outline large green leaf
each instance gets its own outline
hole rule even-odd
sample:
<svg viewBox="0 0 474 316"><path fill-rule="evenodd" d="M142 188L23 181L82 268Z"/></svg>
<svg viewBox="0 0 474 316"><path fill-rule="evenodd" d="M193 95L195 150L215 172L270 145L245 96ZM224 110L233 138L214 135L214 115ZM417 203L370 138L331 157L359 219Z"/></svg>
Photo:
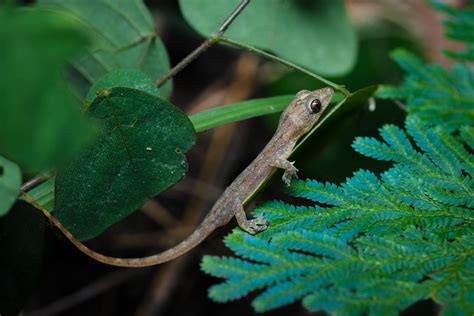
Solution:
<svg viewBox="0 0 474 316"><path fill-rule="evenodd" d="M348 18L342 0L321 0L317 1L297 0L288 1L284 0L253 0L244 10L231 25L226 33L229 38L253 46L272 51L279 56L324 75L341 75L348 72L355 63L357 45L355 32ZM217 31L220 25L230 13L238 4L240 0L217 1L209 0L179 0L180 5L183 15L191 26L204 36L208 36Z"/></svg>
<svg viewBox="0 0 474 316"><path fill-rule="evenodd" d="M150 94L130 88L113 88L101 92L99 97L95 98L88 111L91 116L102 122L102 131L97 141L86 149L79 158L57 175L55 190L55 215L72 233L77 238L83 240L95 237L115 223L123 219L150 198L177 182L187 172L187 163L184 153L194 144L195 136L193 126L185 114L168 102Z"/></svg>
<svg viewBox="0 0 474 316"><path fill-rule="evenodd" d="M21 181L22 180L20 168L14 163L0 156L0 216L6 214L16 199L20 191Z"/></svg>
<svg viewBox="0 0 474 316"><path fill-rule="evenodd" d="M148 10L141 0L88 0L84 1L70 0L38 0L40 4L59 6L72 12L91 28L96 36L95 46L73 62L74 70L72 77L73 83L83 97L85 96L90 87L101 77L112 70L120 68L132 68L141 69L150 76L153 80L157 80L169 70L169 61L165 47L157 36L154 27L154 22ZM160 89L166 97L170 95L172 86L170 81Z"/></svg>
<svg viewBox="0 0 474 316"><path fill-rule="evenodd" d="M87 42L87 37L80 29L81 25L68 15L40 10L0 10L0 67L1 71L0 82L0 154L15 162L28 171L35 171L56 166L72 158L77 152L90 138L92 131L90 124L82 117L75 99L62 78L63 67L68 59L84 48Z"/></svg>

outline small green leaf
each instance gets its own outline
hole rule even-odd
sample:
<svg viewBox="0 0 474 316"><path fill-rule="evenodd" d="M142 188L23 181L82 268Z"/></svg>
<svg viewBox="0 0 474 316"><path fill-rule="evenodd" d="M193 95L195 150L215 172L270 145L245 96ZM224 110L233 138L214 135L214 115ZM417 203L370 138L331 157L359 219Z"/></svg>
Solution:
<svg viewBox="0 0 474 316"><path fill-rule="evenodd" d="M20 191L21 181L22 180L20 168L14 163L0 156L0 216L5 215L13 204L17 197Z"/></svg>
<svg viewBox="0 0 474 316"><path fill-rule="evenodd" d="M75 71L71 76L74 86L82 96L86 95L92 85L100 78L112 70L123 68L133 68L142 70L154 80L161 78L169 69L169 60L165 47L156 34L152 17L142 0L131 1L127 0L104 0L88 1L66 0L38 0L40 4L59 7L71 11L85 23L96 35L94 46L81 56L73 61L73 67ZM169 97L172 89L171 79L160 89L165 97Z"/></svg>
<svg viewBox="0 0 474 316"><path fill-rule="evenodd" d="M60 173L56 179L55 215L71 232L77 238L83 240L95 237L112 225L126 217L150 198L169 187L183 177L187 170L187 163L184 153L194 144L195 136L193 126L185 114L168 102L150 94L130 88L114 88L101 91L101 96L95 98L88 111L90 115L102 123L102 130L97 141L82 152L81 156Z"/></svg>
<svg viewBox="0 0 474 316"><path fill-rule="evenodd" d="M100 90L105 89L109 89L115 87L125 87L132 88L146 92L154 95L160 97L160 92L156 87L154 83L147 74L139 70L135 69L116 69L99 79L92 87L88 93L85 100L86 105L92 103L93 99L97 96Z"/></svg>
<svg viewBox="0 0 474 316"><path fill-rule="evenodd" d="M62 75L63 69L67 59L73 56L86 46L87 38L80 28L80 24L68 15L40 10L0 10L0 41L2 45L0 52L0 94L2 99L0 103L0 154L15 162L23 169L31 172L54 167L66 162L77 154L79 149L89 141L93 133L90 123L83 118L77 105L77 101L69 90Z"/></svg>
<svg viewBox="0 0 474 316"><path fill-rule="evenodd" d="M342 75L348 72L353 66L356 58L357 44L355 31L349 20L342 0L325 0L315 1L295 0L291 1L281 0L268 1L264 0L253 0L234 21L226 32L226 36L236 41L270 51L283 58L312 70L323 75ZM241 0L214 1L210 0L179 0L180 8L187 22L200 33L206 37L217 31L220 25Z"/></svg>

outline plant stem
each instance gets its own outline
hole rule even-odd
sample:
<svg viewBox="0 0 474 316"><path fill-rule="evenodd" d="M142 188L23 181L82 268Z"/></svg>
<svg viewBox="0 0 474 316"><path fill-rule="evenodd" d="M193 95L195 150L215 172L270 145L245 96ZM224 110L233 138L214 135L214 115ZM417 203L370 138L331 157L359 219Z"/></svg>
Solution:
<svg viewBox="0 0 474 316"><path fill-rule="evenodd" d="M48 178L42 175L39 175L29 180L22 185L20 189L22 191L28 191L33 188L40 184L46 180Z"/></svg>
<svg viewBox="0 0 474 316"><path fill-rule="evenodd" d="M156 86L158 88L165 84L168 80L172 78L189 64L203 53L210 47L216 43L217 43L229 26L248 4L251 0L242 0L239 4L231 13L222 24L219 28L217 32L212 35L175 66L166 74L161 78L157 81Z"/></svg>
<svg viewBox="0 0 474 316"><path fill-rule="evenodd" d="M316 79L341 92L346 96L350 96L351 92L343 85L339 85L312 72L295 64L259 49L239 42L235 41L223 36L219 36L219 42L221 42L256 53L266 58L277 62L287 66L291 68L301 72Z"/></svg>
<svg viewBox="0 0 474 316"><path fill-rule="evenodd" d="M227 29L237 16L242 12L245 7L249 4L250 0L242 0L239 5L238 5L224 22L219 29L217 33L217 35L222 36Z"/></svg>
<svg viewBox="0 0 474 316"><path fill-rule="evenodd" d="M195 59L198 57L210 47L214 44L214 38L210 37L188 55L161 78L156 82L156 87L159 88L183 69Z"/></svg>

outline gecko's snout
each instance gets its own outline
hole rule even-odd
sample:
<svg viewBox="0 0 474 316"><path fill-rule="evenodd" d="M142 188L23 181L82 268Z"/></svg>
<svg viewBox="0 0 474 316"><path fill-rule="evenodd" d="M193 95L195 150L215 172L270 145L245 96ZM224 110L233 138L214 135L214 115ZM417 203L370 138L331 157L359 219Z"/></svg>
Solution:
<svg viewBox="0 0 474 316"><path fill-rule="evenodd" d="M312 92L311 94L318 96L321 98L324 97L326 97L330 99L334 94L335 91L334 90L332 87L327 87L313 91Z"/></svg>
<svg viewBox="0 0 474 316"><path fill-rule="evenodd" d="M329 103L332 98L334 94L334 89L331 87L327 87L322 89L322 94L321 92L322 100L321 100L325 105L329 104Z"/></svg>
<svg viewBox="0 0 474 316"><path fill-rule="evenodd" d="M332 96L334 93L334 89L331 87L327 87L323 89L323 94L325 95Z"/></svg>

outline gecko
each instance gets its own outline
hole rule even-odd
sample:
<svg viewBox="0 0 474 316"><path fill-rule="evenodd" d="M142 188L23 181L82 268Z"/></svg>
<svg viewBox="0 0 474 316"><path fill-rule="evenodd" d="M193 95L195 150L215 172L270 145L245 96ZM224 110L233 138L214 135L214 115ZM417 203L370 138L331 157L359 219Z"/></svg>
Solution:
<svg viewBox="0 0 474 316"><path fill-rule="evenodd" d="M160 253L146 257L136 258L119 258L102 255L89 248L79 241L56 219L46 210L39 205L26 193L22 193L35 207L39 208L50 221L55 226L82 252L100 262L110 265L124 267L143 267L160 264L174 259L186 253L198 245L219 227L225 225L234 217L241 229L251 234L256 234L266 229L270 223L262 216L252 219L247 219L244 206L255 194L264 182L278 169L284 169L282 180L286 185L290 185L291 180L297 178L298 169L288 159L299 139L313 128L330 102L335 91L331 87L313 91L303 90L297 93L295 97L281 115L277 129L273 136L264 148L258 155L222 193L203 220L190 236L172 248Z"/></svg>

